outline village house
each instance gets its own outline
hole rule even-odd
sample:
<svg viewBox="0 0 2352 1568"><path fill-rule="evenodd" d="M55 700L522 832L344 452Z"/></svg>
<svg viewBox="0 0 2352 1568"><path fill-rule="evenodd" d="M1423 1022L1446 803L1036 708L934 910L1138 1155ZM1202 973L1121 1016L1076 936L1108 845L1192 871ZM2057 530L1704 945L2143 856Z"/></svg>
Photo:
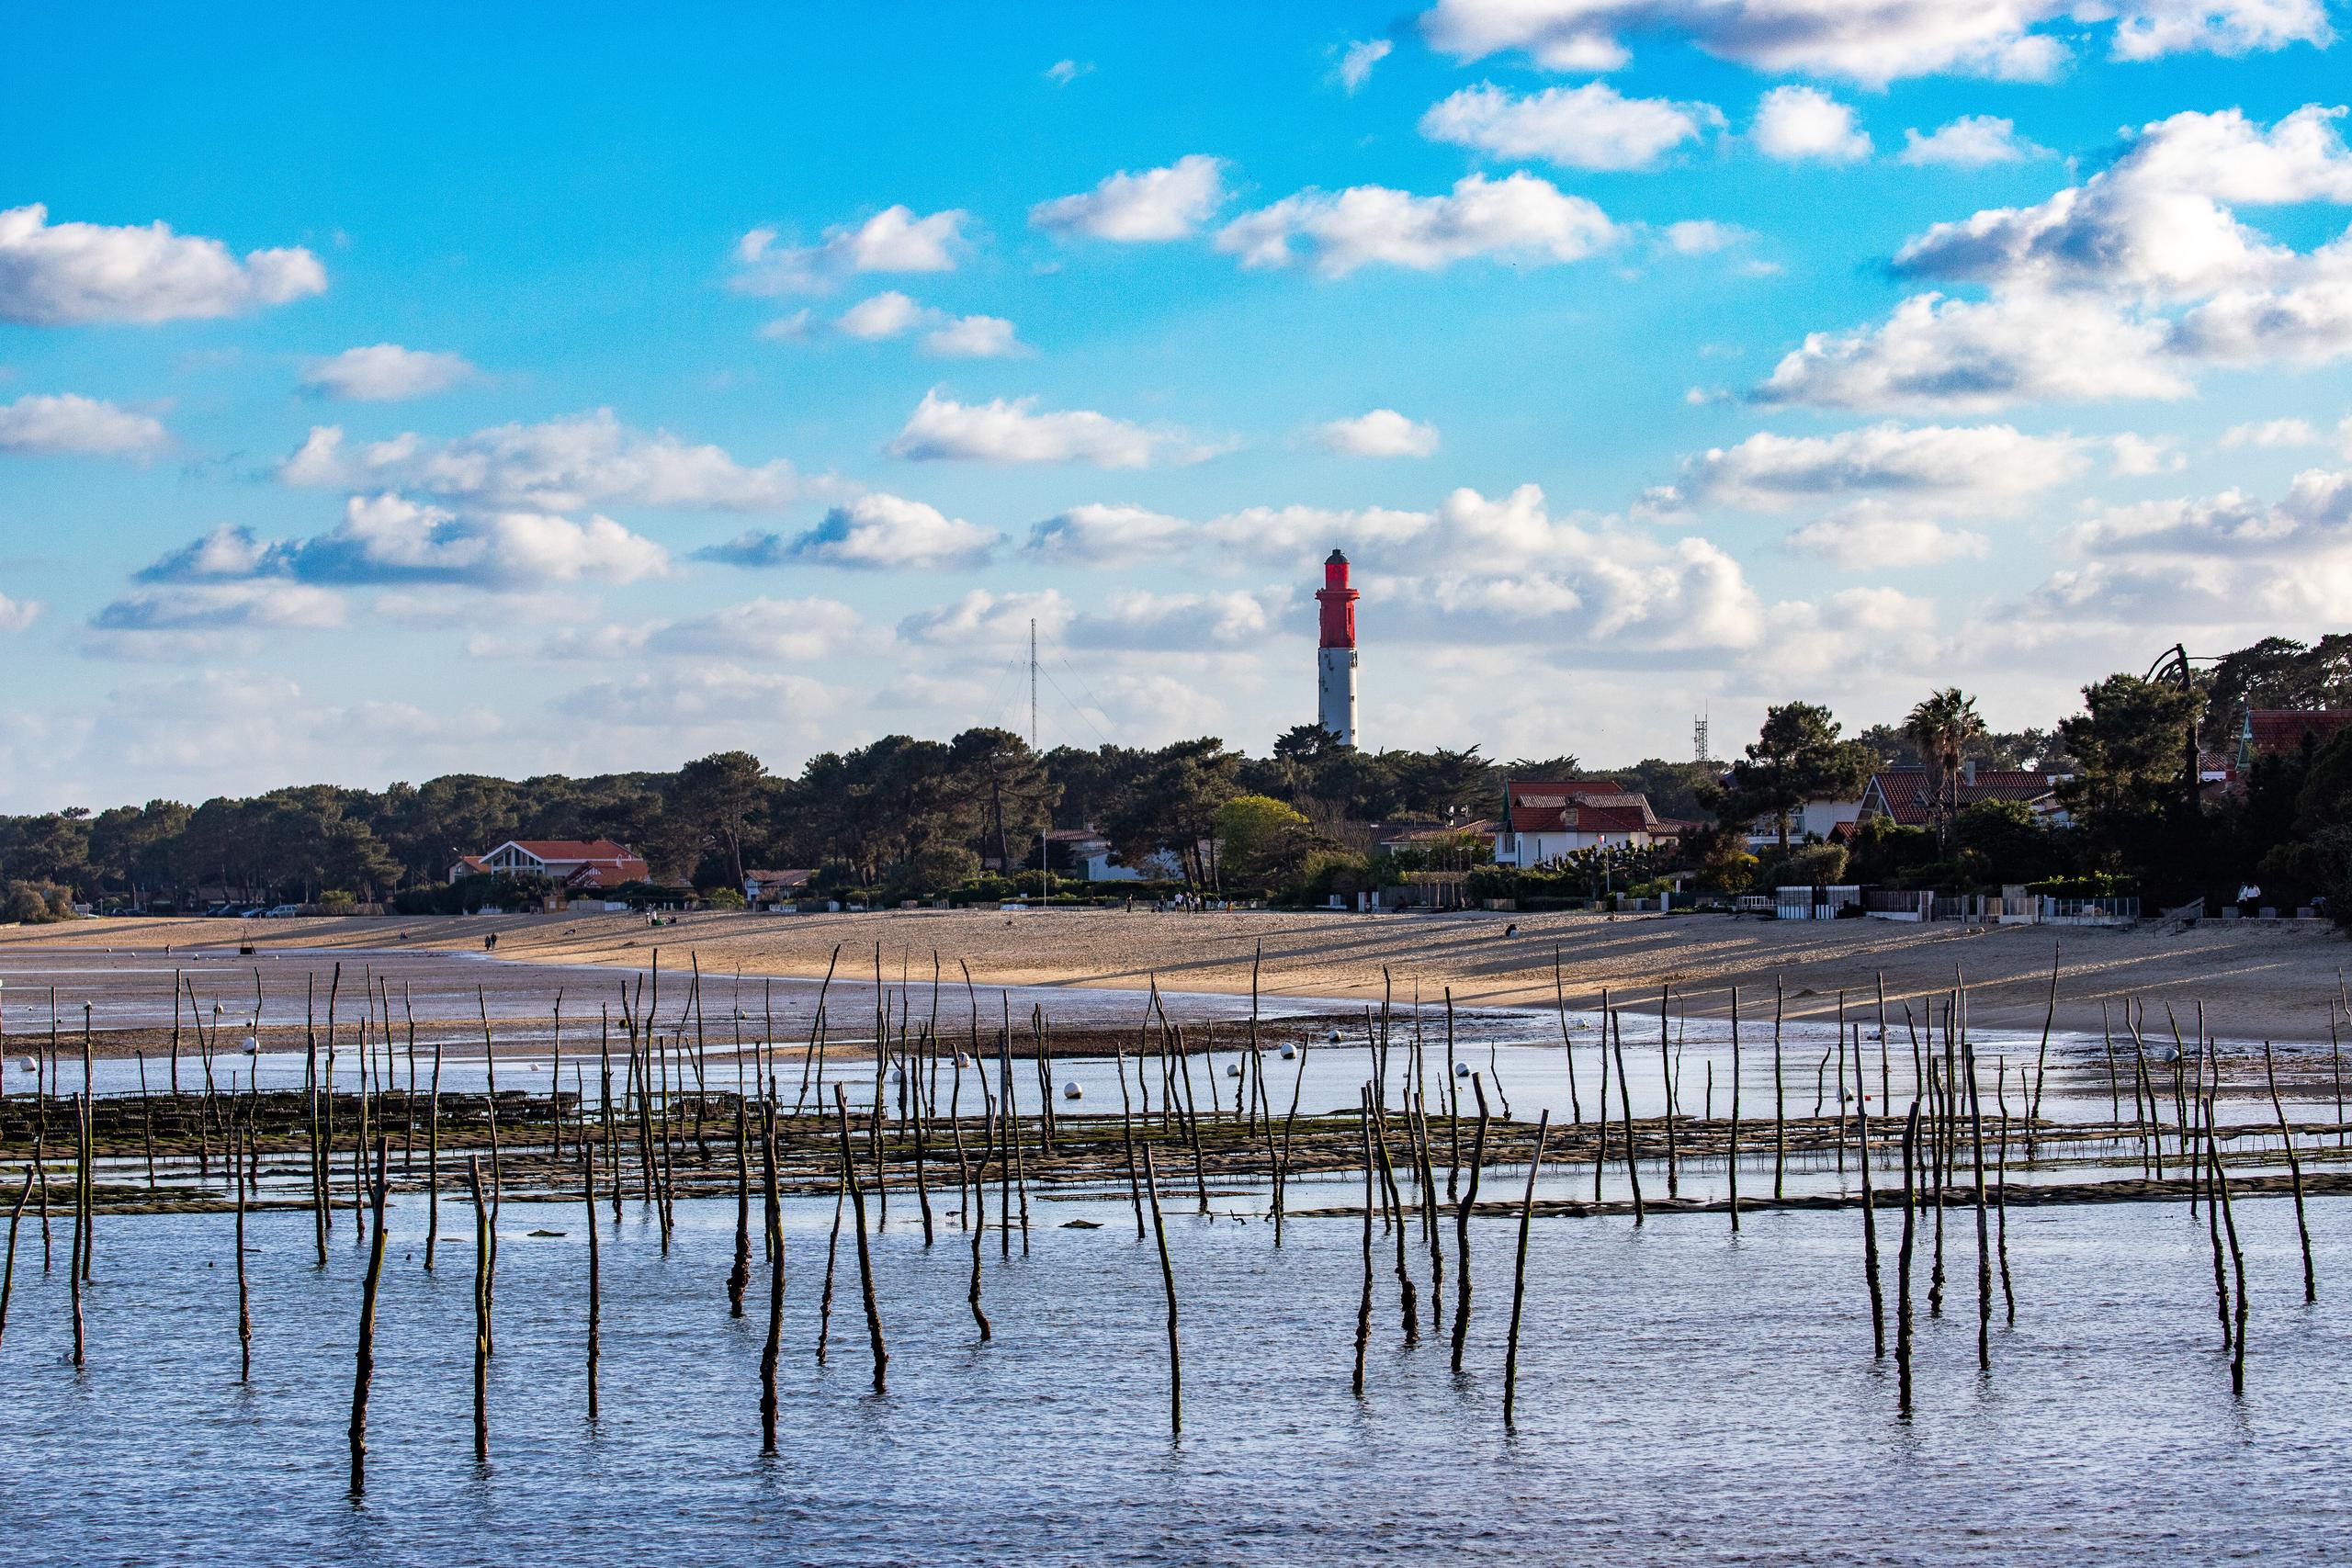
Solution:
<svg viewBox="0 0 2352 1568"><path fill-rule="evenodd" d="M480 855L463 856L450 867L448 880L453 883L472 875L502 874L542 878L567 891L615 888L626 883L648 881L650 874L648 863L627 847L608 840L508 840Z"/></svg>
<svg viewBox="0 0 2352 1568"><path fill-rule="evenodd" d="M1918 767L1884 769L1871 774L1862 792L1858 819L1887 818L1901 826L1931 828L1940 805L1950 799L1955 811L1984 801L2015 801L2026 804L2037 818L2060 826L2069 819L2055 797L2055 787L2064 775L2025 770L1983 770L1972 761L1963 763L1953 791L1957 798L1947 797L1944 775L1939 771Z"/></svg>
<svg viewBox="0 0 2352 1568"><path fill-rule="evenodd" d="M1523 868L1549 863L1572 852L1603 847L1646 848L1674 836L1674 829L1657 818L1645 795L1627 791L1614 780L1508 781L1505 785L1505 808L1495 833L1495 863Z"/></svg>
<svg viewBox="0 0 2352 1568"><path fill-rule="evenodd" d="M1862 812L1862 800L1860 794L1845 798L1824 797L1807 800L1789 814L1788 836L1792 844L1816 840L1826 842L1844 842L1849 840L1853 828ZM1751 852L1779 843L1781 830L1778 818L1767 813L1749 825L1744 837Z"/></svg>
<svg viewBox="0 0 2352 1568"><path fill-rule="evenodd" d="M815 874L813 869L751 869L745 871L742 889L746 905L752 908L770 908L796 901L806 893Z"/></svg>

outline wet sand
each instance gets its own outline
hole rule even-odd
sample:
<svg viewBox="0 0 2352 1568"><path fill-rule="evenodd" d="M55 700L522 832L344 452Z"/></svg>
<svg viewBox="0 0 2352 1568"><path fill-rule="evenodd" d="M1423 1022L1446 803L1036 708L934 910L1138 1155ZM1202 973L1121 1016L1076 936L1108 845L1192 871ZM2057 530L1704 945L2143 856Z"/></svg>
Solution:
<svg viewBox="0 0 2352 1568"><path fill-rule="evenodd" d="M1187 914L1101 910L1019 913L923 910L830 915L692 914L655 929L639 917L605 914L233 921L118 919L0 930L0 963L11 972L10 1012L40 968L74 964L101 971L131 956L234 962L237 942L364 963L376 953L464 954L467 991L477 978L492 988L492 1016L528 1014L522 995L553 988L533 965L644 971L659 947L664 972L699 961L705 975L819 978L838 947L843 978L871 977L877 943L888 983L907 973L926 986L935 951L953 987L967 964L977 985L1143 989L1234 996L1250 990L1252 955L1262 945L1261 989L1267 997L1378 1002L1387 983L1399 1001L1452 993L1458 1006L1552 1005L1555 949L1570 1009L1597 1007L1604 987L1622 999L1675 987L1677 1013L1721 1016L1737 985L1744 1016L1768 1014L1777 981L1793 1020L1833 1016L1842 989L1849 1005L1871 1007L1882 975L1892 1008L1920 1007L1964 976L1973 1020L1989 1028L2039 1028L2057 944L2059 1028L2095 1032L2131 998L2144 1005L2149 1032L2168 1039L2165 1008L2177 1010L2185 1033L2200 1001L2218 1032L2239 1039L2327 1041L2352 948L2334 928L2306 923L2148 924L2124 930L1903 924L1867 920L1781 923L1716 916ZM494 932L498 963L478 963Z"/></svg>

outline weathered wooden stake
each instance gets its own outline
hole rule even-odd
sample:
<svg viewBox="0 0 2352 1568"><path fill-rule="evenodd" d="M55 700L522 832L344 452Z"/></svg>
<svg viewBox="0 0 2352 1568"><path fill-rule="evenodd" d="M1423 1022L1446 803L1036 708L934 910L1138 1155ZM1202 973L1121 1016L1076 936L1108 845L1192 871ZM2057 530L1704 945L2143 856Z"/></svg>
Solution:
<svg viewBox="0 0 2352 1568"><path fill-rule="evenodd" d="M1158 1194L1151 1148L1148 1144L1143 1151L1146 1186L1152 1217L1167 1305L1167 1330L1170 1358L1170 1409L1172 1434L1181 1435L1182 1420L1182 1377L1177 1295L1165 1224Z"/></svg>
<svg viewBox="0 0 2352 1568"><path fill-rule="evenodd" d="M1776 1202L1782 1199L1786 1162L1786 1137L1785 1096L1782 1049L1782 1021L1784 1003L1783 984L1776 977L1773 1030L1773 1077L1775 1095L1775 1148L1773 1198Z"/></svg>
<svg viewBox="0 0 2352 1568"><path fill-rule="evenodd" d="M1487 1145L1489 1115L1482 1081L1474 1074L1471 1084L1479 1111L1467 1184L1455 1210L1456 1248L1456 1303L1452 1341L1451 1370L1458 1375L1463 1371L1468 1325L1473 1292L1469 1263L1470 1219L1476 1201Z"/></svg>
<svg viewBox="0 0 2352 1568"><path fill-rule="evenodd" d="M1730 1230L1736 1235L1739 1229L1738 1170L1741 1091L1739 1011L1738 989L1736 985L1731 987L1730 1001L1731 1035L1731 1098L1726 1164Z"/></svg>
<svg viewBox="0 0 2352 1568"><path fill-rule="evenodd" d="M1898 1299L1896 1348L1899 1413L1907 1417L1912 1406L1913 1304L1912 1276L1917 1210L1915 1178L1916 1148L1919 1125L1919 1100L1913 1098L1903 1133L1904 1215L1898 1256Z"/></svg>
<svg viewBox="0 0 2352 1568"><path fill-rule="evenodd" d="M487 1387L489 1359L491 1352L489 1278L491 1268L491 1217L482 1185L479 1156L469 1156L468 1180L475 1212L476 1265L474 1286L475 1329L473 1364L473 1429L476 1461L486 1462L489 1455Z"/></svg>
<svg viewBox="0 0 2352 1568"><path fill-rule="evenodd" d="M1993 1263L1984 1171L1983 1121L1973 1043L1963 1042L1964 1070L1967 1076L1973 1156L1974 1198L1977 1251L1976 1264L1978 1307L1977 1346L1981 1371L1990 1371L1990 1337L1992 1272Z"/></svg>
<svg viewBox="0 0 2352 1568"><path fill-rule="evenodd" d="M876 1394L886 1393L888 1354L875 1287L866 1227L864 1189L856 1171L848 1122L846 1099L838 1081L834 1087L844 1173L850 1191L864 1304L873 1363L873 1379Z"/></svg>
<svg viewBox="0 0 2352 1568"><path fill-rule="evenodd" d="M780 1200L777 1179L774 1105L763 1101L763 1144L764 1225L770 1259L767 1328L761 1359L763 1454L774 1454L777 1450L776 1435L778 1414L777 1370L780 1354L785 1283L785 1267ZM742 1253L748 1260L748 1240ZM847 1136L844 1111L843 1136Z"/></svg>
<svg viewBox="0 0 2352 1568"><path fill-rule="evenodd" d="M241 1179L232 1182L235 1203L234 1238L238 1303L238 1330L241 1350L240 1383L250 1382L252 1328L249 1289L245 1256L246 1183ZM243 1127L243 1141L249 1154L254 1136L250 1112ZM237 1141L232 1122L232 1143L233 1151Z"/></svg>
<svg viewBox="0 0 2352 1568"><path fill-rule="evenodd" d="M727 1284L730 1318L744 1316L744 1300L750 1275L749 1195L746 1110L742 1096L739 1093L735 1122L735 1145L737 1174L737 1214L733 1260Z"/></svg>
<svg viewBox="0 0 2352 1568"><path fill-rule="evenodd" d="M0 1264L0 1340L5 1338L8 1304L13 1293L13 1280L18 1229L25 1208L33 1190L33 1172L28 1167L19 1195L11 1211L5 1264Z"/></svg>
<svg viewBox="0 0 2352 1568"><path fill-rule="evenodd" d="M1362 1283L1355 1334L1352 1392L1360 1401L1364 1395L1366 1357L1370 1337L1374 1300L1374 1217L1378 1200L1375 1193L1374 1149L1371 1130L1373 1088L1368 1081L1360 1094L1360 1132L1364 1175L1364 1202L1362 1238Z"/></svg>
<svg viewBox="0 0 2352 1568"><path fill-rule="evenodd" d="M2270 1043L2267 1040L2264 1044L2266 1077L2290 1173L2290 1179L2301 1256L2306 1303L2317 1302L2316 1280L2310 1235L2305 1213L2304 1192L2300 1159L2278 1089Z"/></svg>
<svg viewBox="0 0 2352 1568"><path fill-rule="evenodd" d="M1508 1334L1503 1408L1504 1424L1507 1431L1514 1427L1516 1377L1533 1201L1548 1128L1549 1110L1540 1112L1521 1205L1515 1267L1513 1299Z"/></svg>
<svg viewBox="0 0 2352 1568"><path fill-rule="evenodd" d="M1611 1012L1604 1016L1604 1025L1611 1037L1611 1048L1614 1055L1623 1123L1626 1169L1631 1190L1634 1224L1637 1229L1644 1224L1645 1216L1638 1167L1638 1151L1627 1078L1623 1055L1622 1032L1615 1014Z"/></svg>
<svg viewBox="0 0 2352 1568"><path fill-rule="evenodd" d="M365 1491L366 1436L368 1406L375 1364L374 1343L378 1299L385 1249L383 1218L388 1184L386 1140L379 1132L376 1145L376 1168L371 1200L372 1240L364 1280L351 1412L348 1428L350 1461L350 1492L356 1498Z"/></svg>
<svg viewBox="0 0 2352 1568"><path fill-rule="evenodd" d="M1860 1196L1866 1280L1871 1316L1874 1359L1883 1359L1886 1352L1885 1312L1872 1194L1866 1069L1860 1045L1858 1031L1855 1056L1856 1081L1855 1106L1858 1134Z"/></svg>
<svg viewBox="0 0 2352 1568"><path fill-rule="evenodd" d="M583 1168L584 1216L587 1235L588 1277L585 1370L587 1417L592 1423L598 1418L601 1348L601 1278L596 1194L595 1143L583 1131L579 1142Z"/></svg>

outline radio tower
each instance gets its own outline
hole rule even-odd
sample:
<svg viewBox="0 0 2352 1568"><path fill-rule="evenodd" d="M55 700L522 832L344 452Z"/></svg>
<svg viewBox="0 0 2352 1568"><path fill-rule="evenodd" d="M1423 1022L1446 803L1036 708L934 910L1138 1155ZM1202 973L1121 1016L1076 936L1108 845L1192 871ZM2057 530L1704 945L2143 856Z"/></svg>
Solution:
<svg viewBox="0 0 2352 1568"><path fill-rule="evenodd" d="M1034 617L1029 620L1029 720L1030 740L1033 752L1037 750L1039 738L1037 691L1038 669L1036 637L1036 622Z"/></svg>
<svg viewBox="0 0 2352 1568"><path fill-rule="evenodd" d="M1710 718L1704 712L1699 716L1695 716L1693 722L1694 752L1695 760L1700 762L1707 762L1713 761L1711 750Z"/></svg>

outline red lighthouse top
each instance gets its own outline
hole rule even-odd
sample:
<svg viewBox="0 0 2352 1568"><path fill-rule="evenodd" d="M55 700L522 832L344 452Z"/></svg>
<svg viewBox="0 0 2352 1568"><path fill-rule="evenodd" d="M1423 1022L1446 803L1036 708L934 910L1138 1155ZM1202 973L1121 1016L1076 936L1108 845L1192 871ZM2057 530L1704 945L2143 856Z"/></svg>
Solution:
<svg viewBox="0 0 2352 1568"><path fill-rule="evenodd" d="M1316 594L1320 607L1320 646L1325 649L1355 647L1354 606L1361 594L1349 586L1349 562L1342 552L1335 548L1325 562L1325 587Z"/></svg>

